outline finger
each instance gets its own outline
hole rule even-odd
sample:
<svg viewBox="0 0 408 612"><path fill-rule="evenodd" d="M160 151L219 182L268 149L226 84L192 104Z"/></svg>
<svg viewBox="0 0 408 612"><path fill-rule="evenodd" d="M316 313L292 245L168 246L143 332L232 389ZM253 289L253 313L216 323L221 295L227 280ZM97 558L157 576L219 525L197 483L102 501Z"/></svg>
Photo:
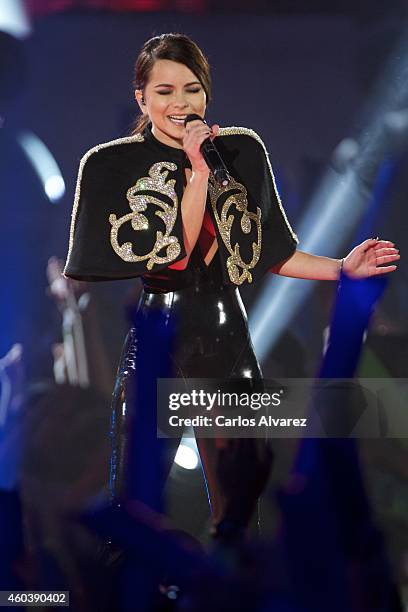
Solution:
<svg viewBox="0 0 408 612"><path fill-rule="evenodd" d="M185 127L186 132L189 133L193 132L198 129L205 127L205 128L210 129L208 125L203 121L199 120L194 120L192 121L187 123Z"/></svg>
<svg viewBox="0 0 408 612"><path fill-rule="evenodd" d="M199 127L186 133L186 139L189 139L194 141L198 136L202 136L203 134L207 137L210 136L211 132L209 128L207 127Z"/></svg>
<svg viewBox="0 0 408 612"><path fill-rule="evenodd" d="M375 249L373 252L376 257L387 255L399 254L399 249L393 248L378 248L380 249Z"/></svg>
<svg viewBox="0 0 408 612"><path fill-rule="evenodd" d="M190 142L193 146L196 145L200 146L209 136L210 135L209 132L202 132L202 133L195 135L194 139Z"/></svg>
<svg viewBox="0 0 408 612"><path fill-rule="evenodd" d="M364 251L368 250L371 247L375 247L375 245L377 245L379 241L377 238L373 238L375 239L367 239L357 246L356 249Z"/></svg>
<svg viewBox="0 0 408 612"><path fill-rule="evenodd" d="M212 141L213 139L217 137L219 133L220 127L218 124L214 124L211 129L212 134L210 137Z"/></svg>
<svg viewBox="0 0 408 612"><path fill-rule="evenodd" d="M196 124L191 126L189 124L186 128L186 132L189 133L193 133L198 130L206 129L206 130L210 131L211 129L208 125L202 122L200 122Z"/></svg>
<svg viewBox="0 0 408 612"><path fill-rule="evenodd" d="M374 248L377 249L385 247L394 247L395 245L393 242L385 240L377 240L375 245Z"/></svg>
<svg viewBox="0 0 408 612"><path fill-rule="evenodd" d="M391 247L395 246L393 242L386 240L381 240L378 238L375 238L371 239L367 239L355 248L364 252L371 248L376 248Z"/></svg>
<svg viewBox="0 0 408 612"><path fill-rule="evenodd" d="M190 128L191 127L199 125L201 125L205 124L204 120L202 119L194 119L188 122L186 127Z"/></svg>
<svg viewBox="0 0 408 612"><path fill-rule="evenodd" d="M379 275L384 274L395 271L397 268L397 266L395 265L391 265L389 266L385 266L376 268L374 271L373 275Z"/></svg>
<svg viewBox="0 0 408 612"><path fill-rule="evenodd" d="M379 257L376 260L376 266L381 265L384 263L388 263L392 261L398 261L396 260L400 259L400 255L396 254L398 255L390 255Z"/></svg>

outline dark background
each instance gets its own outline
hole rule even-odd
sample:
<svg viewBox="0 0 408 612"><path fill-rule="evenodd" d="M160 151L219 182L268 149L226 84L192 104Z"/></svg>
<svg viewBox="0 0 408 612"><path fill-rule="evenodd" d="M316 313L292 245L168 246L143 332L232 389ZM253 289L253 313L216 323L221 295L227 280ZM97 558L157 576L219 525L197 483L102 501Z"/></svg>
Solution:
<svg viewBox="0 0 408 612"><path fill-rule="evenodd" d="M119 2L28 0L34 31L24 43L25 69L21 73L25 88L18 99L8 106L0 136L0 192L3 221L1 252L3 280L1 355L17 340L25 344L29 377L33 380L52 376L51 344L60 338L61 319L53 301L47 296L46 263L50 256L66 257L70 217L79 159L93 145L127 135L137 112L131 84L135 57L146 38L168 31L187 32L205 52L212 66L213 100L206 114L209 122L253 128L260 134L268 148L285 208L295 231L313 188L330 162L331 153L341 139L358 131L361 113L384 62L396 42L407 13L407 2L266 2L232 2ZM404 255L407 231L407 158L403 153L397 182L387 196L389 214L377 228L377 235L394 240L401 249L402 261L375 316L361 366L362 374L407 377L407 259ZM362 449L370 492L403 580L407 580L403 568L406 552L406 440L364 441ZM336 284L319 283L262 367L266 377L315 373L321 357L323 329L327 326ZM103 340L114 372L126 328L124 309L130 290L136 295L140 288L139 281L94 284L90 289L98 308ZM66 194L58 204L49 203L16 141L23 131L34 131L46 144L58 162L66 184ZM179 472L172 481L174 514L192 531L203 533L202 519L209 512L189 474ZM294 448L285 442L277 444L278 458L273 478L277 483L285 477ZM262 285L242 288L242 296L249 311ZM181 516L186 498L197 510ZM184 496L178 495L179 480L183 482ZM268 524L271 530L275 518L272 513Z"/></svg>
<svg viewBox="0 0 408 612"><path fill-rule="evenodd" d="M41 269L51 253L64 258L67 250L68 229L79 159L87 149L95 144L126 135L130 130L136 111L131 84L134 60L143 41L149 37L167 31L181 31L190 34L208 55L213 75L213 101L208 110L208 120L225 125L243 125L255 129L266 142L289 220L295 228L307 204L307 198L330 160L331 153L340 140L355 131L373 80L398 37L400 23L391 7L377 20L369 10L364 21L359 11L318 11L316 5L311 12L282 10L263 12L230 11L225 11L199 14L84 11L68 11L35 18L33 35L25 42L28 59L28 81L25 93L8 113L6 127L14 133L30 129L46 143L60 166L67 188L64 198L55 206L22 185L21 167L8 188L15 191L5 201L13 200L9 218L20 226L19 255L21 262L20 285L26 285L36 330L46 346L53 306L44 294L46 281ZM327 324L333 283L321 284L304 306L306 316L292 322L290 329L303 348L307 374L314 373L320 356L322 330ZM131 283L116 282L92 287L100 302L100 308L109 313L106 332L112 364L116 363L123 331L120 325L123 297ZM404 194L404 184L393 195L396 201L389 209L398 222L385 221L376 232L393 240L401 247L406 226L406 207L398 205ZM248 307L260 287L245 287L241 293ZM395 297L389 315L405 326L403 312L397 313ZM392 284L406 283L405 262ZM36 357L32 367L40 373L41 360ZM32 2L38 13L48 3ZM27 264L32 271L36 280L27 278ZM266 377L273 373L266 362L264 366ZM26 253L30 239L36 246ZM259 3L258 8L266 10L266 3ZM21 223L27 223L29 228L21 230ZM74 8L75 3L60 3Z"/></svg>

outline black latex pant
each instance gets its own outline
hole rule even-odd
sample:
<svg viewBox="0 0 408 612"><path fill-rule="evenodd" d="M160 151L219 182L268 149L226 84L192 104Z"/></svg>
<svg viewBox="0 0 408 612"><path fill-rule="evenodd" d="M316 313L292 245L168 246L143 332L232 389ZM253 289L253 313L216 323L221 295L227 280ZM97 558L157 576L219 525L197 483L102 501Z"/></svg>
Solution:
<svg viewBox="0 0 408 612"><path fill-rule="evenodd" d="M180 441L174 438L158 439L156 425L156 377L191 378L243 378L256 380L260 384L262 374L251 343L245 311L238 290L212 281L167 293L142 293L132 326L126 339L119 366L113 398L112 426L111 493L113 500L137 499L162 512L162 493ZM221 451L216 439L197 437L197 443L209 494L215 537L221 529L245 530L256 507L258 498L267 480L271 463L271 450L264 439L239 439L223 440ZM219 472L219 463L222 459L223 465L232 464L234 474L226 486Z"/></svg>

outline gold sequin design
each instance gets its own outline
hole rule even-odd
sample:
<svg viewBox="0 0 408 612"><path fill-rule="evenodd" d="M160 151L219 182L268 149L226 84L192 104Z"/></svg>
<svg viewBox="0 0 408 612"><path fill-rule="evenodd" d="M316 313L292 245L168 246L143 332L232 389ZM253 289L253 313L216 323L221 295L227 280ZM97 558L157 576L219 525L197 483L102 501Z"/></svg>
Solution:
<svg viewBox="0 0 408 612"><path fill-rule="evenodd" d="M252 275L250 271L257 263L259 259L261 251L262 234L261 225L261 211L258 206L256 213L248 211L247 191L245 187L234 179L232 177L228 186L222 186L210 175L208 187L211 203L220 234L224 244L230 254L227 260L227 269L230 280L236 285L240 285L247 280L250 284L252 281ZM250 262L244 262L240 253L240 248L238 242L232 247L231 240L231 229L236 216L229 214L231 206L235 206L235 209L242 214L240 221L241 231L246 234L250 233L252 225L252 221L256 223L257 233L257 242L252 242L252 257ZM226 198L221 209L221 215L218 214L217 204L220 197L231 192Z"/></svg>
<svg viewBox="0 0 408 612"><path fill-rule="evenodd" d="M259 135L253 130L249 128L232 126L230 127L220 128L219 133L220 136L237 135L237 134L248 135L252 137L260 143L264 151L268 167L271 177L274 189L280 209L288 229L293 239L298 243L299 241L297 236L294 232L288 220L280 198L270 160L269 158L269 154L263 141Z"/></svg>
<svg viewBox="0 0 408 612"><path fill-rule="evenodd" d="M81 159L79 167L77 180L74 198L74 202L71 217L68 254L65 266L64 273L68 266L73 247L76 221L79 206L83 171L86 163L90 156L105 148L119 144L125 144L137 142L144 142L144 136L139 133L137 134L117 139L107 142L99 144L89 149Z"/></svg>
<svg viewBox="0 0 408 612"><path fill-rule="evenodd" d="M178 207L178 199L175 189L175 179L166 180L169 172L177 170L177 164L169 162L157 162L151 166L147 177L139 178L135 184L127 190L127 197L131 212L119 218L113 212L108 218L112 226L110 236L111 245L117 255L127 262L134 262L147 261L146 268L151 271L154 264L168 263L175 260L182 251L177 237L170 235L176 222ZM156 239L152 249L147 254L139 255L134 253L131 241L120 245L118 241L118 231L124 223L130 222L134 231L148 230L149 224L147 217L143 213L151 203L156 205L162 210L156 210L155 214L162 219L165 225L165 232L158 230L156 234ZM172 200L173 205L152 195L144 194L145 190L153 191L166 196ZM157 253L165 248L165 255L161 256Z"/></svg>

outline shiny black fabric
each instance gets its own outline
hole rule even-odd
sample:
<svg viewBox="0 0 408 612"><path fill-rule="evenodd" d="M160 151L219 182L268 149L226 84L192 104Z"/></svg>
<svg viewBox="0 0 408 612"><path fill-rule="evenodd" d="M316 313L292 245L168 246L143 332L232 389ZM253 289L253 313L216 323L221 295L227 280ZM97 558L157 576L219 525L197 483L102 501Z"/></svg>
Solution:
<svg viewBox="0 0 408 612"><path fill-rule="evenodd" d="M245 378L257 381L258 389L262 378L260 367L254 353L248 329L246 315L238 290L222 283L222 276L216 258L207 269L195 250L185 277L191 284L179 290L164 292L159 279L148 278L125 343L119 367L113 402L112 429L111 492L113 501L123 498L137 498L157 509L162 510L160 498L180 440L176 439L157 440L156 427L156 405L152 405L156 379L163 374L163 356L168 359L164 374L169 377L192 378ZM219 453L216 439L197 438L197 442L204 470L215 526L229 520L246 527L254 510L259 492L248 492L237 483L233 501L228 496L219 477L218 468ZM232 444L237 475L244 466L254 474L269 466L265 440L235 440ZM149 453L150 461L161 455L160 465L155 473L156 485L146 472L151 466L147 464L145 452ZM132 444L128 443L130 428L133 436ZM132 395L131 385L136 385L136 395ZM146 401L150 385L150 401ZM151 292L146 290L148 282Z"/></svg>

